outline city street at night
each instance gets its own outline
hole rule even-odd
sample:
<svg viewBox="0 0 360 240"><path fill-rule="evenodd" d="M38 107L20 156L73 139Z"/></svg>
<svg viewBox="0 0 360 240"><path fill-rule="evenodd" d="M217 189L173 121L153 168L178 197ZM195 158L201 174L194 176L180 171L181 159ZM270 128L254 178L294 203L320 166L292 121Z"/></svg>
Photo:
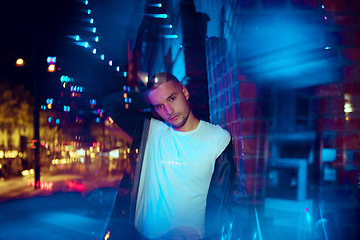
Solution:
<svg viewBox="0 0 360 240"><path fill-rule="evenodd" d="M270 240L360 240L360 0L59 0L18 0L0 2L0 25L2 40L0 51L0 240Z"/></svg>

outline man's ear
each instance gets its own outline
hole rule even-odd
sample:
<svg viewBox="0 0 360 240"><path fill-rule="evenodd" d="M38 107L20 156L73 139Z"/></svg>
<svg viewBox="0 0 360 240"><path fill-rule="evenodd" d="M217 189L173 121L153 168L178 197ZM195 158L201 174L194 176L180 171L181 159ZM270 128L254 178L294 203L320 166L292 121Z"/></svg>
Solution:
<svg viewBox="0 0 360 240"><path fill-rule="evenodd" d="M187 101L189 98L189 93L186 87L187 86L182 85L182 91Z"/></svg>

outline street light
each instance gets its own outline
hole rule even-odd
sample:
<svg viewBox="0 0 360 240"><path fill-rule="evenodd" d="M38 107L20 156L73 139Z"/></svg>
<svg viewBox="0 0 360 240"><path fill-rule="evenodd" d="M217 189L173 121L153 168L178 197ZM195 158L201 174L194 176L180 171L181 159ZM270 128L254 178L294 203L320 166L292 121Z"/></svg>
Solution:
<svg viewBox="0 0 360 240"><path fill-rule="evenodd" d="M25 65L25 61L21 58L18 58L15 63L15 66L20 67Z"/></svg>

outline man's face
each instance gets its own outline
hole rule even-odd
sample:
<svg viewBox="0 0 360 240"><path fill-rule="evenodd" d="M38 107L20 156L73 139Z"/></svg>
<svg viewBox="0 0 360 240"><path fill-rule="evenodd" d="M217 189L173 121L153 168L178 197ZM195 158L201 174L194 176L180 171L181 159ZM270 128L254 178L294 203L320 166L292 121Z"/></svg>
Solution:
<svg viewBox="0 0 360 240"><path fill-rule="evenodd" d="M176 86L175 82L170 81L162 84L153 90L149 91L148 96L150 102L154 107L157 113L167 122L172 125L175 130L181 131L181 129L186 123L189 117L190 113L190 108L188 102L189 94L185 86Z"/></svg>

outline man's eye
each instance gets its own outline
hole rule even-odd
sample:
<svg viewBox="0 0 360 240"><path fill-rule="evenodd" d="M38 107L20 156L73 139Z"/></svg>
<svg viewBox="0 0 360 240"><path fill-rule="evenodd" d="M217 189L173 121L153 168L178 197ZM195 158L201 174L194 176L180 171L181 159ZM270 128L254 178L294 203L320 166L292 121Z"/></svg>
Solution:
<svg viewBox="0 0 360 240"><path fill-rule="evenodd" d="M160 110L162 107L162 105L159 105L155 106L155 108L156 110Z"/></svg>
<svg viewBox="0 0 360 240"><path fill-rule="evenodd" d="M175 97L171 97L170 100L170 101L174 101L175 99Z"/></svg>

